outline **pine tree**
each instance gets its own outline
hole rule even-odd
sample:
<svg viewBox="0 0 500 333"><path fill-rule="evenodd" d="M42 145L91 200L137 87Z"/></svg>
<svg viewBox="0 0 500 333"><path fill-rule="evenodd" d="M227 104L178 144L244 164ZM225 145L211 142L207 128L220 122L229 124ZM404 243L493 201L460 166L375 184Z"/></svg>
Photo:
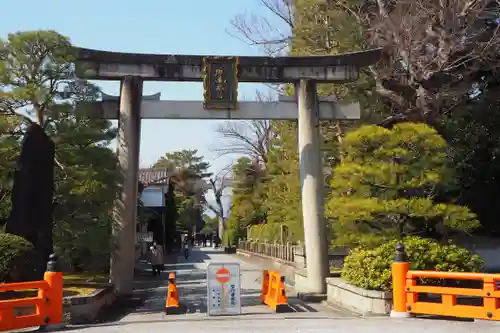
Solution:
<svg viewBox="0 0 500 333"><path fill-rule="evenodd" d="M402 123L390 130L377 126L367 125L349 133L345 136L342 146L345 155L342 163L335 168L331 186L333 190L330 195L326 204L326 215L330 218L335 235L335 245L377 245L385 240L406 235L417 235L425 237L445 237L454 231L471 231L479 226L476 216L467 207L438 201L436 197L440 189L451 185L454 180L447 153L447 144L436 130L424 124Z"/></svg>

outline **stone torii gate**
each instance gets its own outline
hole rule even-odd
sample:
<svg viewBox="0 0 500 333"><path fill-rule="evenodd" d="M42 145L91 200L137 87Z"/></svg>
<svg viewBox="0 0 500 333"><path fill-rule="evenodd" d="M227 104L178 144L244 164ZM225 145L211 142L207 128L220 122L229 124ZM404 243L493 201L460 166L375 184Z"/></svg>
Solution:
<svg viewBox="0 0 500 333"><path fill-rule="evenodd" d="M118 245L111 258L111 280L117 294L130 294L132 289L135 261L135 247L137 187L140 139L140 119L298 119L298 143L300 166L301 192L305 242L307 279L310 293L326 293L325 279L329 273L325 224L323 214L323 178L319 145L319 119L359 119L360 112L358 103L345 105L326 99L317 99L316 83L357 81L360 68L375 63L380 57L380 49L347 54L326 56L292 57L222 57L120 53L78 48L76 52L77 67L82 78L98 80L121 80L120 97L104 96L103 101L85 105L86 111L97 117L119 120L118 151L119 168L123 176L123 187L115 206L115 221L112 234ZM205 90L204 101L161 101L158 94L142 97L142 83L148 81L203 81ZM294 83L297 93L291 98L282 98L277 102L237 101L237 82Z"/></svg>

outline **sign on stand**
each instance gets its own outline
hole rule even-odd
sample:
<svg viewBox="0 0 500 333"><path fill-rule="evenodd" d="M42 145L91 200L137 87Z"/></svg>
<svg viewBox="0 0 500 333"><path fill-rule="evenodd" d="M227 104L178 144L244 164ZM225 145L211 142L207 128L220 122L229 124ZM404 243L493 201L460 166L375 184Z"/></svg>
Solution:
<svg viewBox="0 0 500 333"><path fill-rule="evenodd" d="M149 243L153 242L153 232L137 232L136 234L137 242L140 243Z"/></svg>
<svg viewBox="0 0 500 333"><path fill-rule="evenodd" d="M212 316L223 315L237 315L241 314L240 278L240 267L239 263L210 263L207 268L207 301L208 315Z"/></svg>

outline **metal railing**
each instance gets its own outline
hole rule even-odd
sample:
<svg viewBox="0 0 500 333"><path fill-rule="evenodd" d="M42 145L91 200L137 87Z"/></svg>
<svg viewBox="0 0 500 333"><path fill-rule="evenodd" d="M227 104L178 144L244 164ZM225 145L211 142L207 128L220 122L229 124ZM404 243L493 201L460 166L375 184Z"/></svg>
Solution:
<svg viewBox="0 0 500 333"><path fill-rule="evenodd" d="M298 249L302 245L295 245L291 243L283 244L262 242L250 240L238 240L238 249L266 256L273 258L279 259L287 262L294 263L294 254Z"/></svg>

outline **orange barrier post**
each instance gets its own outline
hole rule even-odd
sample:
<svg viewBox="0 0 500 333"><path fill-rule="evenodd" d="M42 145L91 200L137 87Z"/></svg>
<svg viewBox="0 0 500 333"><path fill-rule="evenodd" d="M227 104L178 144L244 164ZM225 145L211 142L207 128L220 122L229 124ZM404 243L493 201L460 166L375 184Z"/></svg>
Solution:
<svg viewBox="0 0 500 333"><path fill-rule="evenodd" d="M177 314L181 312L181 307L179 302L179 298L178 291L176 285L176 280L175 273L171 272L170 274L169 272L168 283L168 287L165 307L166 313L167 314Z"/></svg>
<svg viewBox="0 0 500 333"><path fill-rule="evenodd" d="M281 274L272 270L269 274L269 287L268 292L265 298L265 303L271 308L277 312L284 312L289 309L285 289L284 281L285 281L284 277L280 275Z"/></svg>
<svg viewBox="0 0 500 333"><path fill-rule="evenodd" d="M39 289L38 295L34 297L5 300L0 301L0 331L9 330L20 329L32 327L58 324L62 323L63 276L61 272L57 272L56 263L57 265L57 256L52 254L47 265L47 269L44 276L44 280L40 281L20 282L16 283L0 284L0 292ZM34 314L16 316L15 312L15 308L26 307L35 306L36 310Z"/></svg>
<svg viewBox="0 0 500 333"><path fill-rule="evenodd" d="M39 296L43 298L48 305L48 312L44 320L46 324L58 324L62 322L63 314L63 272L58 272L57 265L57 258L56 254L51 254L48 261L46 271L44 274L44 281L46 281L49 286L48 290L43 289L39 291Z"/></svg>
<svg viewBox="0 0 500 333"><path fill-rule="evenodd" d="M400 318L409 317L409 314L406 309L406 276L408 272L409 268L409 264L406 259L404 251L404 247L401 243L396 246L396 252L395 259L392 265L392 273L393 295L393 309L390 314L391 317Z"/></svg>
<svg viewBox="0 0 500 333"><path fill-rule="evenodd" d="M269 272L268 270L264 270L263 273L262 288L261 292L260 299L262 303L265 303L265 301L269 291Z"/></svg>

